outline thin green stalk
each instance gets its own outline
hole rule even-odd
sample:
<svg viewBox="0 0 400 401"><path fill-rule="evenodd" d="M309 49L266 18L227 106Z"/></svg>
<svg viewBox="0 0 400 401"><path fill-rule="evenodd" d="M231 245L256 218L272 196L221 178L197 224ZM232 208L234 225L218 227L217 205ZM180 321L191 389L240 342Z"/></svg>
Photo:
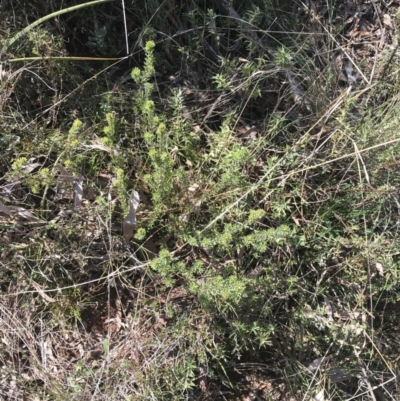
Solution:
<svg viewBox="0 0 400 401"><path fill-rule="evenodd" d="M48 56L44 57L32 57L16 58L7 60L7 62L33 61L49 60L74 61L117 61L122 60L127 57L114 58L96 57L57 57Z"/></svg>
<svg viewBox="0 0 400 401"><path fill-rule="evenodd" d="M96 0L94 1L78 5L57 11L41 18L37 20L19 32L12 38L3 46L2 53L5 53L8 49L11 46L19 39L33 28L43 22L54 17L74 11L87 7L108 2L114 1L116 0Z"/></svg>

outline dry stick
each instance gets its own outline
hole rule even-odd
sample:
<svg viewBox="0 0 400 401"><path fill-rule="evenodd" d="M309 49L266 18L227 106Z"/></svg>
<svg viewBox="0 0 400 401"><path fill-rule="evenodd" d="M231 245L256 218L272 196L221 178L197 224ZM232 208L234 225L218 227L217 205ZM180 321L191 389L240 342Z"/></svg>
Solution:
<svg viewBox="0 0 400 401"><path fill-rule="evenodd" d="M128 34L127 29L126 16L125 5L125 1L123 0L121 0L122 2L123 15L124 27L125 34L126 48L126 54L129 55L129 49Z"/></svg>
<svg viewBox="0 0 400 401"><path fill-rule="evenodd" d="M77 10L94 5L100 4L108 2L115 1L116 0L96 0L91 2L83 4L78 5L57 11L53 13L47 15L35 21L19 32L12 38L3 46L2 53L5 53L9 47L15 43L19 39L33 28L43 22L54 17Z"/></svg>
<svg viewBox="0 0 400 401"><path fill-rule="evenodd" d="M378 59L378 52L376 46L375 48L375 57L373 67L370 75L370 79L369 83L371 86L373 79L373 78L375 75L375 71Z"/></svg>
<svg viewBox="0 0 400 401"><path fill-rule="evenodd" d="M69 56L65 57L57 56L47 56L43 57L30 57L16 58L7 60L7 62L33 61L51 60L64 61L120 61L124 59L124 57L114 57L110 58L102 57L89 57Z"/></svg>
<svg viewBox="0 0 400 401"><path fill-rule="evenodd" d="M374 401L378 401L377 400L374 393L373 389L369 380L368 381L368 376L365 368L363 366L362 368L362 372L364 376L364 381L366 384L370 395L372 400Z"/></svg>
<svg viewBox="0 0 400 401"><path fill-rule="evenodd" d="M368 184L371 185L370 182L369 175L362 157L360 153L356 142L352 139L351 140L355 149L355 151L357 154L357 159L362 162L360 163L362 164L365 176L365 178ZM360 172L360 183L362 179ZM365 232L367 232L366 230Z"/></svg>
<svg viewBox="0 0 400 401"><path fill-rule="evenodd" d="M367 250L367 269L368 283L365 287L369 286L370 315L371 321L370 326L372 339L374 336L374 322L373 309L372 288L370 262L370 252L368 246L367 222L366 219L365 206L364 187L360 165L360 161L361 161L364 171L366 182L371 186L368 173L362 157L360 153L357 145L355 140L351 139L353 143L355 150L357 153L357 163L361 188L361 196L362 200L364 229L365 239L365 245ZM372 399L376 401L376 399L370 383L367 377L364 367L362 368L367 386L370 391Z"/></svg>

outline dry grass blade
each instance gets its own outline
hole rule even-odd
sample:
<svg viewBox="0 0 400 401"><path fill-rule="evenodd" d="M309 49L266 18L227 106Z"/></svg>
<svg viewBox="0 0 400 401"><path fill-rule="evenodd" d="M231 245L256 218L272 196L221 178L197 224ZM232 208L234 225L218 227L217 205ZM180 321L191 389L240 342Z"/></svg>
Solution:
<svg viewBox="0 0 400 401"><path fill-rule="evenodd" d="M320 369L321 365L327 361L327 360L331 358L328 356L325 356L318 358L314 360L313 361L308 367L309 370L311 371L315 371L319 369Z"/></svg>
<svg viewBox="0 0 400 401"><path fill-rule="evenodd" d="M324 297L325 309L328 316L328 320L331 321L333 321L333 314L334 310L332 305L328 298L324 295Z"/></svg>
<svg viewBox="0 0 400 401"><path fill-rule="evenodd" d="M312 399L314 401L325 401L325 393L324 389L320 390Z"/></svg>
<svg viewBox="0 0 400 401"><path fill-rule="evenodd" d="M128 214L123 223L123 233L124 243L127 245L133 236L133 233L135 229L136 225L136 211L138 207L140 200L139 193L136 191L134 191L129 203L129 210Z"/></svg>
<svg viewBox="0 0 400 401"><path fill-rule="evenodd" d="M38 222L45 223L45 221L38 218L31 213L31 212L24 208L15 206L10 206L9 208L13 211L21 218L27 221L28 222Z"/></svg>
<svg viewBox="0 0 400 401"><path fill-rule="evenodd" d="M0 64L0 82L7 81L9 79L10 75L10 73L4 69L3 70L3 66L4 65Z"/></svg>
<svg viewBox="0 0 400 401"><path fill-rule="evenodd" d="M83 190L82 186L83 182L83 178L81 177L80 177L76 179L75 185L75 189L74 206L75 209L80 207L82 202Z"/></svg>
<svg viewBox="0 0 400 401"><path fill-rule="evenodd" d="M302 108L308 110L311 114L312 110L312 109L310 101L306 98L303 90L300 84L295 76L292 71L288 70L286 73L286 78L289 83L291 90L295 103L299 105Z"/></svg>
<svg viewBox="0 0 400 401"><path fill-rule="evenodd" d="M83 145L85 148L91 149L95 149L104 151L109 153L113 153L114 156L119 156L119 154L116 150L97 142L93 142L92 144L86 145L87 144Z"/></svg>
<svg viewBox="0 0 400 401"><path fill-rule="evenodd" d="M356 154L362 165L367 183L370 184L370 182L369 175L367 170L362 156L360 152L359 151L357 144L354 140L352 140L355 151Z"/></svg>
<svg viewBox="0 0 400 401"><path fill-rule="evenodd" d="M36 26L47 20L60 15L84 8L85 7L104 3L109 2L115 0L96 0L94 1L78 5L61 10L57 11L39 19L32 23L22 30L15 35L14 37L7 41L3 47L2 52L4 55L10 46L11 46L25 34L31 30Z"/></svg>
<svg viewBox="0 0 400 401"><path fill-rule="evenodd" d="M33 285L39 294L45 301L49 303L53 303L57 301L56 300L45 293L39 284L32 280L31 281L32 285Z"/></svg>
<svg viewBox="0 0 400 401"><path fill-rule="evenodd" d="M2 213L10 217L15 216L19 217L21 219L26 223L26 222L31 223L45 223L45 221L40 219L35 216L28 210L22 207L9 205L11 206L5 206L1 201L0 203L0 213Z"/></svg>

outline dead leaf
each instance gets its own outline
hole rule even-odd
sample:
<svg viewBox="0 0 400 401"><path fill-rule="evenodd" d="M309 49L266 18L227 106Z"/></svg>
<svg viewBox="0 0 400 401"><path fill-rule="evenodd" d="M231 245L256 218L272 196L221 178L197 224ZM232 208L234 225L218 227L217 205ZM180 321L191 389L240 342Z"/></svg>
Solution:
<svg viewBox="0 0 400 401"><path fill-rule="evenodd" d="M384 275L384 269L382 264L378 262L376 262L376 269L381 277L382 276Z"/></svg>
<svg viewBox="0 0 400 401"><path fill-rule="evenodd" d="M349 60L347 60L344 67L347 77L348 84L351 85L357 81L358 75L359 74L353 74L353 65L351 61Z"/></svg>
<svg viewBox="0 0 400 401"><path fill-rule="evenodd" d="M5 206L1 201L0 204L0 213L3 213L7 215L11 216L11 212L7 206Z"/></svg>
<svg viewBox="0 0 400 401"><path fill-rule="evenodd" d="M129 212L123 223L123 233L124 243L127 245L132 237L136 226L136 211L140 201L139 193L136 191L134 191L130 200L129 208Z"/></svg>
<svg viewBox="0 0 400 401"><path fill-rule="evenodd" d="M88 200L90 201L94 201L96 199L96 195L94 189L89 187L83 190L83 197Z"/></svg>
<svg viewBox="0 0 400 401"><path fill-rule="evenodd" d="M90 149L94 149L101 150L106 152L111 153L115 156L119 156L119 152L118 151L107 146L99 142L92 142L91 144L87 145L86 144L84 145L83 146Z"/></svg>
<svg viewBox="0 0 400 401"><path fill-rule="evenodd" d="M323 401L325 400L324 393L324 389L323 389L317 393L313 398L313 401Z"/></svg>
<svg viewBox="0 0 400 401"><path fill-rule="evenodd" d="M253 140L257 139L258 130L257 127L253 126L254 127L243 126L245 127L240 127L238 130L239 135L238 136L242 139L249 139Z"/></svg>
<svg viewBox="0 0 400 401"><path fill-rule="evenodd" d="M11 195L18 197L18 193L21 189L21 185L20 181L14 181L6 183L5 184L1 186L1 188L3 192L4 195L13 196Z"/></svg>
<svg viewBox="0 0 400 401"><path fill-rule="evenodd" d="M80 178L76 179L75 186L75 190L74 207L75 209L80 207L81 205L83 193L82 182L83 184L83 179L82 177L78 177Z"/></svg>
<svg viewBox="0 0 400 401"><path fill-rule="evenodd" d="M1 63L0 66L0 82L8 80L9 76L10 76L10 72L3 69L3 65Z"/></svg>
<svg viewBox="0 0 400 401"><path fill-rule="evenodd" d="M54 223L53 224L57 222L62 218L69 218L71 216L72 212L72 210L61 209L56 217L51 220L50 219L50 223Z"/></svg>
<svg viewBox="0 0 400 401"><path fill-rule="evenodd" d="M115 320L117 327L117 331L119 331L122 325L122 304L120 299L119 298L115 300L116 310L116 315Z"/></svg>
<svg viewBox="0 0 400 401"><path fill-rule="evenodd" d="M32 284L38 292L41 297L46 301L50 303L53 303L57 301L53 298L47 295L40 286L39 284L32 280Z"/></svg>
<svg viewBox="0 0 400 401"><path fill-rule="evenodd" d="M296 217L292 216L292 219L299 228L301 225L299 221Z"/></svg>
<svg viewBox="0 0 400 401"><path fill-rule="evenodd" d="M58 196L62 190L62 182L65 182L69 184L74 184L74 210L80 207L82 202L83 192L83 177L80 176L76 177L67 170L64 166L58 164L55 166L61 174L57 178L57 183L56 192Z"/></svg>
<svg viewBox="0 0 400 401"><path fill-rule="evenodd" d="M194 192L199 188L199 184L195 183L196 184L191 184L193 185L189 186L188 191L190 192Z"/></svg>
<svg viewBox="0 0 400 401"><path fill-rule="evenodd" d="M308 367L308 369L311 371L315 371L321 367L321 365L329 359L331 358L329 357L324 357L326 356L315 359Z"/></svg>
<svg viewBox="0 0 400 401"><path fill-rule="evenodd" d="M65 167L60 164L58 164L54 167L59 170L60 174L58 177L58 180L63 181L69 183L74 183L75 179L73 175L70 173L68 171Z"/></svg>
<svg viewBox="0 0 400 401"><path fill-rule="evenodd" d="M333 321L333 315L334 309L328 298L324 295L325 310L326 310L328 317L328 319L329 321Z"/></svg>
<svg viewBox="0 0 400 401"><path fill-rule="evenodd" d="M36 168L40 167L44 164L36 162L35 163L31 163L24 166L23 171L28 174L33 172Z"/></svg>
<svg viewBox="0 0 400 401"><path fill-rule="evenodd" d="M334 317L338 319L345 320L350 320L352 317L347 311L342 309L334 312Z"/></svg>
<svg viewBox="0 0 400 401"><path fill-rule="evenodd" d="M28 222L38 222L45 223L45 221L38 218L31 213L31 212L24 208L16 206L8 206L7 208L10 213L6 213L9 215L16 215ZM2 211L1 207L0 211Z"/></svg>
<svg viewBox="0 0 400 401"><path fill-rule="evenodd" d="M382 21L384 25L388 26L389 28L393 28L393 26L390 15L386 14L384 14L383 17Z"/></svg>
<svg viewBox="0 0 400 401"><path fill-rule="evenodd" d="M301 86L294 74L289 70L286 73L286 78L289 84L295 103L297 104L304 109L306 109L312 113L312 109L311 104L304 94L304 91Z"/></svg>

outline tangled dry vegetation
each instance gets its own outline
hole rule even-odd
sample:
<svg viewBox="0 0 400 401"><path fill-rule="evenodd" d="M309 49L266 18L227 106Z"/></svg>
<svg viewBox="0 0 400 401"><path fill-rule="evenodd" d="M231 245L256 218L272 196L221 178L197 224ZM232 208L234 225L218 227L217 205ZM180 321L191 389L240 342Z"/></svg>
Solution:
<svg viewBox="0 0 400 401"><path fill-rule="evenodd" d="M398 400L399 320L399 119L399 1L343 0L231 0L100 0L88 5L75 0L64 1L61 14L59 2L38 0L11 0L0 5L0 89L0 171L0 398L6 400L252 400Z"/></svg>

